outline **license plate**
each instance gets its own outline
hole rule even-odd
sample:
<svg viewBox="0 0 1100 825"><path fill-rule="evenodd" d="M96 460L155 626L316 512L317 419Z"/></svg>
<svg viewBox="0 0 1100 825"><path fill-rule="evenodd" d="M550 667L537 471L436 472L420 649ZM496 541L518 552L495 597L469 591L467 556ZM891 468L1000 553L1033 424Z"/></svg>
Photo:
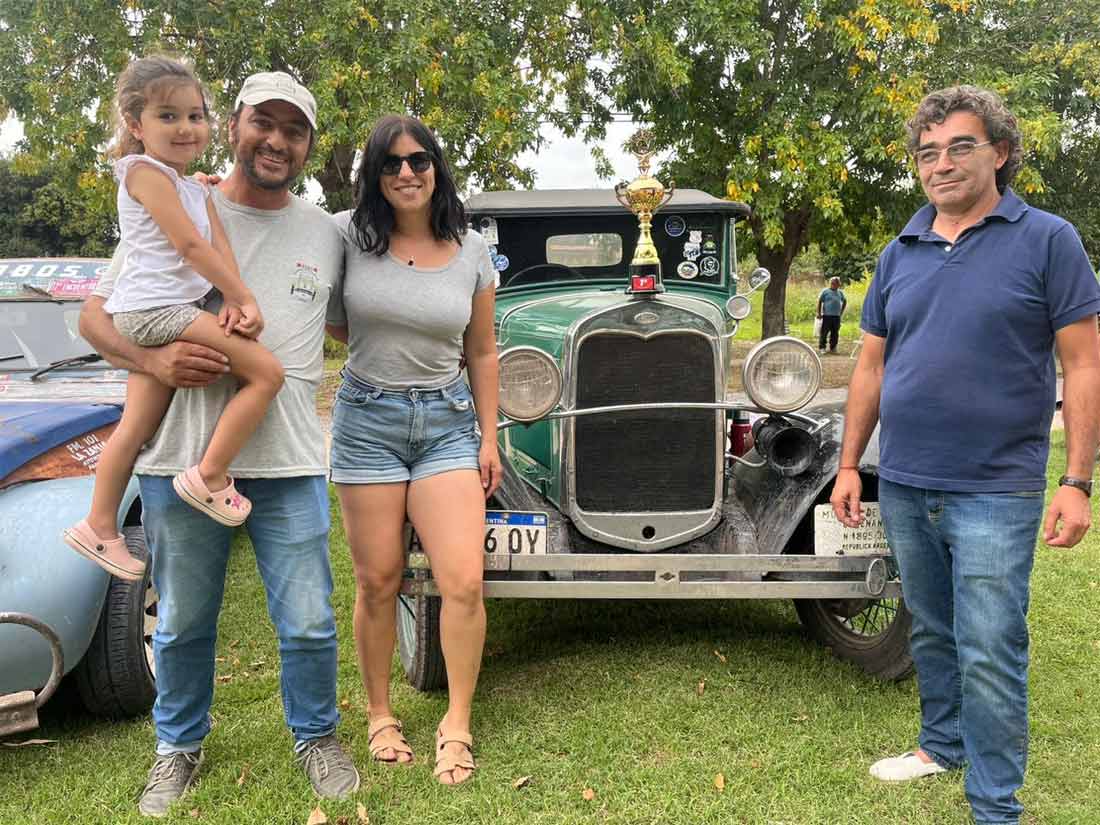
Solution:
<svg viewBox="0 0 1100 825"><path fill-rule="evenodd" d="M537 512L502 511L486 511L485 522L484 547L486 553L500 554L504 553L538 555L547 554L547 514Z"/></svg>
<svg viewBox="0 0 1100 825"><path fill-rule="evenodd" d="M830 504L817 505L814 509L814 539L815 555L840 555L855 556L890 553L880 516L878 503L873 502L861 503L864 520L860 527L856 528L847 527L838 520Z"/></svg>

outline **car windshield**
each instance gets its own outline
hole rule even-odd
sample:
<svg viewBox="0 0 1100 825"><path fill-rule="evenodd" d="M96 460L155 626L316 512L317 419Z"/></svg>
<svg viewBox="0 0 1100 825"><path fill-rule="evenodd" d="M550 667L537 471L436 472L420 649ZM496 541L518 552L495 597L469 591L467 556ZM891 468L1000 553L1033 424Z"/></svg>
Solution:
<svg viewBox="0 0 1100 825"><path fill-rule="evenodd" d="M500 274L500 287L513 287L550 282L625 278L638 238L638 221L624 209L621 214L504 216L493 219L496 243L490 244L494 265ZM726 215L696 212L678 214L659 212L653 219L652 236L662 264L662 276L667 281L719 285L724 283L728 267L726 249ZM482 224L485 218L474 218L473 227L484 231Z"/></svg>
<svg viewBox="0 0 1100 825"><path fill-rule="evenodd" d="M78 321L82 303L75 300L52 300L35 297L31 299L0 300L0 372L34 371L60 360L86 355L96 350L79 335ZM106 361L92 364L77 364L73 368L96 370L108 368Z"/></svg>

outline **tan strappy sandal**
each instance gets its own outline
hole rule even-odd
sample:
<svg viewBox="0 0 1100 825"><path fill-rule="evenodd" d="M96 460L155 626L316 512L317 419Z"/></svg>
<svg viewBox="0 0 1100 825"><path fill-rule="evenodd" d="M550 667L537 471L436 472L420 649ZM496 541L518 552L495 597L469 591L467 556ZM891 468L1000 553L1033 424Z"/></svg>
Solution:
<svg viewBox="0 0 1100 825"><path fill-rule="evenodd" d="M396 764L407 765L413 763L414 755L410 745L403 735L403 724L393 716L385 716L372 721L368 728L368 744L371 755L374 760L385 764ZM398 739L397 743L374 743L380 733L391 729L395 731ZM389 759L379 756L385 750L394 750L394 757ZM398 755L402 753L408 754L410 760L404 761L400 760Z"/></svg>
<svg viewBox="0 0 1100 825"><path fill-rule="evenodd" d="M433 774L440 783L456 785L463 784L471 778L476 767L473 757L472 749L473 739L469 732L445 734L440 727L436 734L436 742L435 767ZM443 783L440 777L445 773L452 772L458 768L468 769L471 773L460 782ZM454 754L445 750L445 746L451 743L458 743L464 746L465 754Z"/></svg>

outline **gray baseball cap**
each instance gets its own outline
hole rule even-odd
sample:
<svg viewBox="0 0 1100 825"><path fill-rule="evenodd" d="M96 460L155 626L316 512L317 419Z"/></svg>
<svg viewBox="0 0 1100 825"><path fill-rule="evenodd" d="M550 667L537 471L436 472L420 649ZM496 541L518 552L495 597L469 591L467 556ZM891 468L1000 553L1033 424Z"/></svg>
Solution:
<svg viewBox="0 0 1100 825"><path fill-rule="evenodd" d="M236 99L234 109L238 108L242 104L253 106L272 100L281 100L290 103L301 111L315 132L317 128L316 119L316 101L310 91L285 72L276 71L255 73L246 78Z"/></svg>

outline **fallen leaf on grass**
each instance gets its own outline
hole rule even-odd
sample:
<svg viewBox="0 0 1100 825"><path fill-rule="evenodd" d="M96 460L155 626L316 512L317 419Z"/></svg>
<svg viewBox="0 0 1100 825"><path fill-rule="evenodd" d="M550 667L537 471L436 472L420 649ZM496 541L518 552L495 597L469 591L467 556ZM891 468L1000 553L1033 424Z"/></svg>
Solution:
<svg viewBox="0 0 1100 825"><path fill-rule="evenodd" d="M340 708L345 710L350 709L351 705L350 700L346 699L340 700Z"/></svg>
<svg viewBox="0 0 1100 825"><path fill-rule="evenodd" d="M215 658L215 662L218 663L223 663L227 661L227 658L224 656L216 656Z"/></svg>
<svg viewBox="0 0 1100 825"><path fill-rule="evenodd" d="M59 740L49 739L30 739L19 742L6 742L2 743L5 747L15 748L55 743Z"/></svg>
<svg viewBox="0 0 1100 825"><path fill-rule="evenodd" d="M714 786L719 792L723 792L725 787L725 779L723 773L717 773L714 778Z"/></svg>
<svg viewBox="0 0 1100 825"><path fill-rule="evenodd" d="M1093 642L1093 647L1098 650L1100 650L1100 640L1097 640Z"/></svg>
<svg viewBox="0 0 1100 825"><path fill-rule="evenodd" d="M232 663L234 667L239 667L241 663L239 658L234 658Z"/></svg>
<svg viewBox="0 0 1100 825"><path fill-rule="evenodd" d="M255 669L263 666L266 664L265 660L261 659L250 663L249 668Z"/></svg>
<svg viewBox="0 0 1100 825"><path fill-rule="evenodd" d="M750 767L754 769L761 769L761 763L755 759L750 761Z"/></svg>
<svg viewBox="0 0 1100 825"><path fill-rule="evenodd" d="M585 788L582 792L582 798L586 801L591 801L595 799L596 794L594 790L590 788Z"/></svg>
<svg viewBox="0 0 1100 825"><path fill-rule="evenodd" d="M323 810L319 807L315 807L311 812L305 825L325 825L328 823L328 819Z"/></svg>
<svg viewBox="0 0 1100 825"><path fill-rule="evenodd" d="M250 765L245 764L242 769L240 774L237 780L237 787L243 787L249 775L250 771Z"/></svg>
<svg viewBox="0 0 1100 825"><path fill-rule="evenodd" d="M240 645L240 641L238 640L231 640L228 647L232 649L237 647Z"/></svg>
<svg viewBox="0 0 1100 825"><path fill-rule="evenodd" d="M718 658L721 663L726 663L728 658L718 650L714 650L714 655Z"/></svg>
<svg viewBox="0 0 1100 825"><path fill-rule="evenodd" d="M339 816L336 821L334 825L350 825L350 821L349 817L345 816Z"/></svg>
<svg viewBox="0 0 1100 825"><path fill-rule="evenodd" d="M514 789L518 789L522 788L526 786L530 783L532 777L528 775L529 776L523 776L513 781L512 785Z"/></svg>
<svg viewBox="0 0 1100 825"><path fill-rule="evenodd" d="M196 819L200 817L201 813L200 809L194 808L189 811L189 816Z"/></svg>
<svg viewBox="0 0 1100 825"><path fill-rule="evenodd" d="M366 809L364 803L357 803L356 808L357 818L360 825L369 825L369 817Z"/></svg>
<svg viewBox="0 0 1100 825"><path fill-rule="evenodd" d="M226 674L224 675L220 675L215 678L218 683L227 683L231 681L233 677L232 674Z"/></svg>
<svg viewBox="0 0 1100 825"><path fill-rule="evenodd" d="M706 683L705 680L700 680L696 687L696 694L700 697L704 695L705 687Z"/></svg>
<svg viewBox="0 0 1100 825"><path fill-rule="evenodd" d="M792 717L791 721L798 723L808 721L810 717L806 714L801 714L796 716Z"/></svg>

